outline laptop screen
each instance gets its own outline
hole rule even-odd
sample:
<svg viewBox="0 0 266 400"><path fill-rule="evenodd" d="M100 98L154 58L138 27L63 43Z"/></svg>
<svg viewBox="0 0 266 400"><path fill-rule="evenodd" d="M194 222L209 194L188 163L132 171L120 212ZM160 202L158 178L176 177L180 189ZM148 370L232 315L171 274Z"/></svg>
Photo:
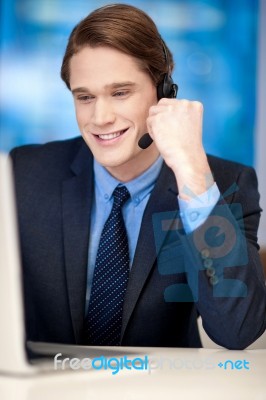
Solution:
<svg viewBox="0 0 266 400"><path fill-rule="evenodd" d="M0 370L13 370L22 367L26 361L25 348L25 329L24 325L22 285L18 235L14 195L13 180L11 162L6 154L0 153L0 311L1 329L0 352L1 356L0 361Z"/></svg>

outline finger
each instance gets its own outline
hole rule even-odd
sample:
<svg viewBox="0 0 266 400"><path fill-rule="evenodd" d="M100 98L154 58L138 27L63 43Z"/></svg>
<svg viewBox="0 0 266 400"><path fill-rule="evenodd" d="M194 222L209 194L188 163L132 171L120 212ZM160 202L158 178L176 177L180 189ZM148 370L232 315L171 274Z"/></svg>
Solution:
<svg viewBox="0 0 266 400"><path fill-rule="evenodd" d="M154 105L156 106L151 106L149 110L149 116L155 115L168 109L167 108L165 105Z"/></svg>
<svg viewBox="0 0 266 400"><path fill-rule="evenodd" d="M172 101L169 99L163 99L167 101L165 101L161 103L161 99L160 102L159 101L157 105L154 105L150 107L149 114L152 115L160 113L160 112L171 111L175 110L178 106L178 102L177 104L176 100Z"/></svg>
<svg viewBox="0 0 266 400"><path fill-rule="evenodd" d="M190 102L187 100L183 100L171 99L163 98L155 105L151 107L150 108L150 115L153 115L161 112L166 110L171 111L173 110L183 102L188 103Z"/></svg>
<svg viewBox="0 0 266 400"><path fill-rule="evenodd" d="M153 139L154 139L153 134L151 119L149 116L146 121L147 130L149 134L152 138Z"/></svg>
<svg viewBox="0 0 266 400"><path fill-rule="evenodd" d="M181 100L177 99L167 98L163 98L159 100L158 104L161 105L166 105L175 104Z"/></svg>

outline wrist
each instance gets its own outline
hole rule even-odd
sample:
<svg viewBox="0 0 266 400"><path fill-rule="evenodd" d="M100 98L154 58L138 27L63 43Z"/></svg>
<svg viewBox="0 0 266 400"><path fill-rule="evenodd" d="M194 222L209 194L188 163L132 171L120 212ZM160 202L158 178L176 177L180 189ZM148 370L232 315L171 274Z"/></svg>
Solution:
<svg viewBox="0 0 266 400"><path fill-rule="evenodd" d="M213 185L214 181L210 167L207 160L206 154L204 152L204 156L200 157L191 160L187 157L178 157L179 161L171 167L175 175L179 191L179 195L181 199L186 200L190 200L190 199L200 195L205 192Z"/></svg>

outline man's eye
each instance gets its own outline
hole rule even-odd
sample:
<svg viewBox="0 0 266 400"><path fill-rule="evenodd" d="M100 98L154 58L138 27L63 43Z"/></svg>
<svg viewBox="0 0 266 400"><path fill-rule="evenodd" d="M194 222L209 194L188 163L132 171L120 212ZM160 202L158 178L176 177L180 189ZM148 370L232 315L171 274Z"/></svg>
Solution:
<svg viewBox="0 0 266 400"><path fill-rule="evenodd" d="M94 98L93 96L85 95L81 95L77 97L77 100L82 103L86 103L91 102Z"/></svg>
<svg viewBox="0 0 266 400"><path fill-rule="evenodd" d="M116 97L124 97L128 95L130 93L127 91L119 91L115 92L113 96Z"/></svg>

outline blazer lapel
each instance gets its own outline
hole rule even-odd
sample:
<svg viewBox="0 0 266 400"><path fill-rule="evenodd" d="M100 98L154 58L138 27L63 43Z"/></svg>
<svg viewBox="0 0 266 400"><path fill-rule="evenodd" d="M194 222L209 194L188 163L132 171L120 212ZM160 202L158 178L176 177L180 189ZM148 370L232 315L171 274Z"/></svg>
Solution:
<svg viewBox="0 0 266 400"><path fill-rule="evenodd" d="M178 210L178 203L177 196L178 192L175 177L171 170L164 164L155 186L152 192L144 213L139 236L136 250L132 268L130 273L128 285L125 298L123 313L122 328L122 340L129 320L148 276L156 259L159 245L155 246L153 218L156 213L171 212ZM164 240L162 239L159 247L161 246Z"/></svg>
<svg viewBox="0 0 266 400"><path fill-rule="evenodd" d="M84 142L71 166L74 176L63 182L62 187L63 228L64 240L64 248L66 272L67 289L68 293L71 317L75 336L77 344L81 342L84 317L87 275L88 242L89 238L90 218L93 190L93 177L92 156Z"/></svg>

